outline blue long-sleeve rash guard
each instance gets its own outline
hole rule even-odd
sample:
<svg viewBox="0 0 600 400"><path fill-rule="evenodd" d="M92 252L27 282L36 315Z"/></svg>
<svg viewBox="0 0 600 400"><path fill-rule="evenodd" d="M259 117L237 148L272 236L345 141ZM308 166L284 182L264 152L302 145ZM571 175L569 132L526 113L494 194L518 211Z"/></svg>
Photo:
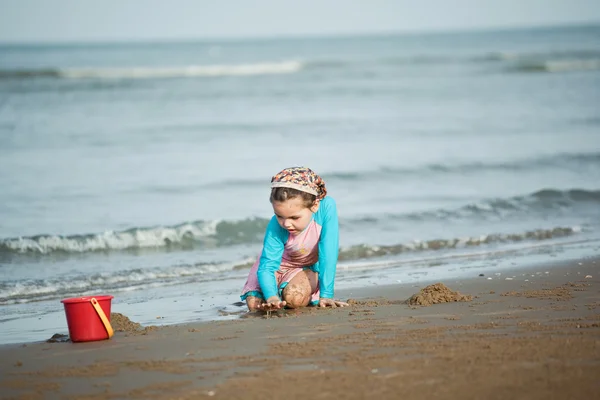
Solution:
<svg viewBox="0 0 600 400"><path fill-rule="evenodd" d="M287 246L290 239L290 233L279 225L277 217L273 216L266 230L262 252L260 258L257 274L258 281L265 300L273 296L278 296L278 290L275 272L283 265L302 267L309 267L318 274L320 294L320 298L334 298L334 285L339 248L339 229L337 209L335 201L329 196L321 200L319 208L306 229L294 238L295 249ZM302 248L302 254L313 251L316 243L318 247L318 261L311 265L300 265L298 258L298 248ZM318 239L314 238L318 234ZM304 243L308 244L305 248Z"/></svg>

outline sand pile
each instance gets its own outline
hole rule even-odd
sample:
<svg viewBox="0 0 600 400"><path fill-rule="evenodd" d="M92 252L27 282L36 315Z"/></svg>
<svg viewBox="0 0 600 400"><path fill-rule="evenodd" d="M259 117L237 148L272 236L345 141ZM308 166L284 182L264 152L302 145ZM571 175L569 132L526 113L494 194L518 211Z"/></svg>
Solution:
<svg viewBox="0 0 600 400"><path fill-rule="evenodd" d="M127 317L125 315L118 313L111 313L110 317L110 321L114 331L125 332L136 332L142 329L141 324L133 322Z"/></svg>
<svg viewBox="0 0 600 400"><path fill-rule="evenodd" d="M453 291L442 283L437 283L421 289L419 293L415 294L408 299L407 304L414 305L429 306L435 304L450 302L469 301L473 300L471 295L463 295L456 291Z"/></svg>
<svg viewBox="0 0 600 400"><path fill-rule="evenodd" d="M124 315L119 313L111 313L110 319L112 327L115 332L125 332L127 336L132 335L145 335L152 331L158 330L158 326L150 326L144 327L140 324L132 321Z"/></svg>

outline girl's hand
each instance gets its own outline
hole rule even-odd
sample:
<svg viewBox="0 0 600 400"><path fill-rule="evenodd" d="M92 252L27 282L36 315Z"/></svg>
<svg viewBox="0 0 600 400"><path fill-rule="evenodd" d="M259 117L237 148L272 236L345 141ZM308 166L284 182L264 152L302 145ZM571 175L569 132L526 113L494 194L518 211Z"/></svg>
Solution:
<svg viewBox="0 0 600 400"><path fill-rule="evenodd" d="M333 300L335 299L325 298L320 298L319 303L319 307L325 308L326 307L332 307L332 308L349 306L349 304L345 302L339 301Z"/></svg>
<svg viewBox="0 0 600 400"><path fill-rule="evenodd" d="M273 296L269 298L264 302L257 307L262 310L267 311L276 310L285 307L286 303L286 302L281 300L278 296Z"/></svg>

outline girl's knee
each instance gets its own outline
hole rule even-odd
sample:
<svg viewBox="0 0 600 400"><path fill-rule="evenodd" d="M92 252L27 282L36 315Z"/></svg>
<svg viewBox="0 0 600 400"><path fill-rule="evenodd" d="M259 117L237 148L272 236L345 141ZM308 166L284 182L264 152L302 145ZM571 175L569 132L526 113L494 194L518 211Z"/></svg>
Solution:
<svg viewBox="0 0 600 400"><path fill-rule="evenodd" d="M310 286L298 284L290 283L284 289L282 295L284 301L286 301L286 306L289 308L297 308L304 307L308 305L311 297Z"/></svg>

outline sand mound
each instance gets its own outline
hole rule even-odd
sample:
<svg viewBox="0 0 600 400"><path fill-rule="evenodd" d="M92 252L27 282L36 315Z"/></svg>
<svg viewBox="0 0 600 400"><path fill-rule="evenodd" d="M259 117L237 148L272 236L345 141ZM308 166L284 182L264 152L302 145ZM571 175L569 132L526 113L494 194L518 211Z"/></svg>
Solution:
<svg viewBox="0 0 600 400"><path fill-rule="evenodd" d="M463 295L450 289L442 283L437 283L421 289L419 293L415 294L408 299L408 304L413 305L429 306L435 304L450 302L469 301L473 300L471 295Z"/></svg>
<svg viewBox="0 0 600 400"><path fill-rule="evenodd" d="M127 317L125 315L118 313L111 313L110 317L110 321L114 331L125 332L135 332L143 328L141 324L133 322Z"/></svg>
<svg viewBox="0 0 600 400"><path fill-rule="evenodd" d="M152 331L159 329L155 326L150 326L144 327L140 324L132 321L124 315L119 313L111 313L110 319L111 325L115 332L125 332L127 336L132 335L145 335Z"/></svg>

